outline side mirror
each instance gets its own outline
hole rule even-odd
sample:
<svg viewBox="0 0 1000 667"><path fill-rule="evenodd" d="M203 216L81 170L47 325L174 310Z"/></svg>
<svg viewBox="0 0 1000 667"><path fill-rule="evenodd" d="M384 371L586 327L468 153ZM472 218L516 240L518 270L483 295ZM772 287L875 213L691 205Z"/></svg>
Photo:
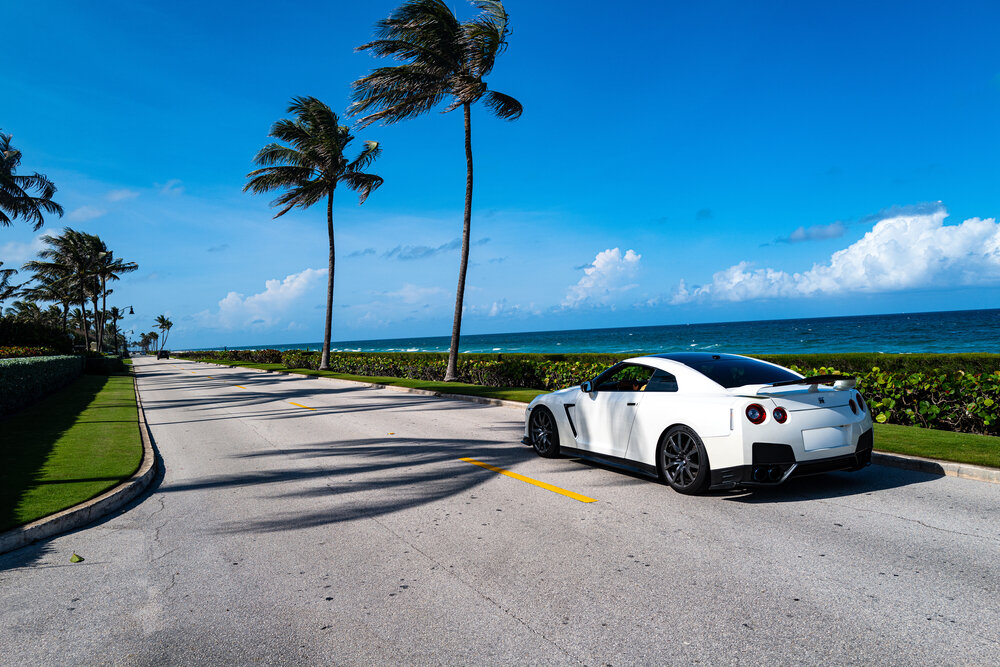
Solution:
<svg viewBox="0 0 1000 667"><path fill-rule="evenodd" d="M582 391L586 393L593 393L593 386L592 382L588 380L584 382L580 385Z"/></svg>

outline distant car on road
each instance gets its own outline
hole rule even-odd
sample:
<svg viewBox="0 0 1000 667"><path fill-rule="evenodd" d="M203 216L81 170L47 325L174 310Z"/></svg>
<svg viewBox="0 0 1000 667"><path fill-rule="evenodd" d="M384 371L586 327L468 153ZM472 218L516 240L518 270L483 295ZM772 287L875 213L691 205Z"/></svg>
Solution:
<svg viewBox="0 0 1000 667"><path fill-rule="evenodd" d="M170 357L170 352L167 350L160 350L159 352L158 350L156 357L158 360L161 359L169 359Z"/></svg>
<svg viewBox="0 0 1000 667"><path fill-rule="evenodd" d="M545 458L568 455L600 460L657 476L680 493L693 494L712 488L779 484L792 477L838 470L859 470L870 463L873 445L872 421L869 408L849 376L823 375L808 378L775 364L739 355L690 352L630 358L611 367L592 380L533 399L526 411L524 442Z"/></svg>

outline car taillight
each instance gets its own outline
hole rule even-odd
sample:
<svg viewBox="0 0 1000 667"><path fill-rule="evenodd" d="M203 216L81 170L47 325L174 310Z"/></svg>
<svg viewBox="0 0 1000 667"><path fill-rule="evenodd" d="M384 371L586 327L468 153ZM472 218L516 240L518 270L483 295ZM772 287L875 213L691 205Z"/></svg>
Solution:
<svg viewBox="0 0 1000 667"><path fill-rule="evenodd" d="M852 413L857 414L858 410L858 409L857 405L853 399L849 399L849 406L852 411Z"/></svg>
<svg viewBox="0 0 1000 667"><path fill-rule="evenodd" d="M772 415L775 420L779 423L785 423L788 417L788 415L785 409L781 407L778 407L773 410Z"/></svg>
<svg viewBox="0 0 1000 667"><path fill-rule="evenodd" d="M861 412L865 412L867 408L863 398L860 393L857 393L857 401L859 408Z"/></svg>
<svg viewBox="0 0 1000 667"><path fill-rule="evenodd" d="M746 409L745 413L749 421L754 424L760 424L766 419L766 411L760 404L750 404Z"/></svg>

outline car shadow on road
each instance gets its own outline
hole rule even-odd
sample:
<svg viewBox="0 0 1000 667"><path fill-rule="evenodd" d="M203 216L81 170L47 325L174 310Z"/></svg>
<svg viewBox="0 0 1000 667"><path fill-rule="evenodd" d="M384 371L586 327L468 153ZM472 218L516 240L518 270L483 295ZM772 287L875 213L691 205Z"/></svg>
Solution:
<svg viewBox="0 0 1000 667"><path fill-rule="evenodd" d="M284 510L246 522L231 522L208 528L215 533L232 534L286 531L372 518L420 506L465 492L493 478L496 474L459 460L464 457L472 457L498 467L511 467L534 456L527 449L506 447L510 440L409 438L368 438L245 453L234 458L286 457L311 460L309 467L290 467L229 475L212 476L184 483L161 485L160 494L248 486L261 486L261 497L282 500L309 499L309 510L302 511L302 503L295 503L295 509Z"/></svg>
<svg viewBox="0 0 1000 667"><path fill-rule="evenodd" d="M726 500L751 504L797 502L807 500L827 499L861 495L869 495L876 492L939 480L942 476L927 473L893 468L879 465L872 465L858 472L834 472L788 480L784 484L774 487L760 487L719 492Z"/></svg>

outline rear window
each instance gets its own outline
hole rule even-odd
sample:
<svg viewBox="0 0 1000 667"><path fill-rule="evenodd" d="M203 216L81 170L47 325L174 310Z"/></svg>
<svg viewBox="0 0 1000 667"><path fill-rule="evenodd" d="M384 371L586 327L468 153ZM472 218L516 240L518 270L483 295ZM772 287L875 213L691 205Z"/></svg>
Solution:
<svg viewBox="0 0 1000 667"><path fill-rule="evenodd" d="M751 384L768 384L782 381L798 379L798 375L784 369L776 367L758 360L743 358L724 358L716 360L682 362L725 388L731 388Z"/></svg>

